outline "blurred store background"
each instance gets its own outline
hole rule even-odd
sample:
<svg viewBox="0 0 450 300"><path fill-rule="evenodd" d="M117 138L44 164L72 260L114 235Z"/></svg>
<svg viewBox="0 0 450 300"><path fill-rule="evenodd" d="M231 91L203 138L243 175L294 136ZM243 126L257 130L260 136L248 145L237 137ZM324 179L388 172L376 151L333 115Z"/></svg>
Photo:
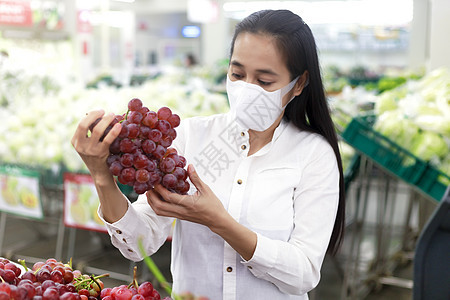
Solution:
<svg viewBox="0 0 450 300"><path fill-rule="evenodd" d="M63 262L73 259L74 265L86 273L110 273L107 284L118 285L131 280L133 263L126 260L113 248L96 214L98 201L85 167L69 143L78 121L91 109L100 108L119 114L124 113L129 100L138 96L152 110L166 105L183 118L224 112L228 110L224 81L228 63L229 47L235 24L255 10L286 8L298 13L311 28L316 38L326 90L341 139L348 194L348 219L346 239L338 257L325 259L321 284L310 295L311 299L412 299L415 272L414 259L418 238L440 204L450 180L450 0L314 0L292 1L173 0L0 0L0 176L0 256L16 261L24 257L29 264L52 257ZM170 246L170 241L152 258L169 281ZM151 280L163 294L163 288L145 264L138 262L140 280ZM137 194L122 186L129 199L134 200ZM449 254L441 260L450 262Z"/></svg>

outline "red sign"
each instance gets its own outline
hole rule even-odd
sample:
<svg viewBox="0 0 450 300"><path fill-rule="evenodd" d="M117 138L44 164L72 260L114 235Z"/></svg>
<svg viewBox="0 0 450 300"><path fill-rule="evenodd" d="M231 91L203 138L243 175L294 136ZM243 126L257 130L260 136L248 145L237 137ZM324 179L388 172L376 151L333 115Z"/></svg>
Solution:
<svg viewBox="0 0 450 300"><path fill-rule="evenodd" d="M0 0L0 25L25 26L31 27L33 25L32 20L32 13L29 1L16 1Z"/></svg>

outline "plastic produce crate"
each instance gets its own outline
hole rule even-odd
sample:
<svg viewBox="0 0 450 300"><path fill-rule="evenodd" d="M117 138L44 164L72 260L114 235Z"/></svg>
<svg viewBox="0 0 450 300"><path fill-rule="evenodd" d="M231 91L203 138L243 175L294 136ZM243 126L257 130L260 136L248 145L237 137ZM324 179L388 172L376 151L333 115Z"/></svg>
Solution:
<svg viewBox="0 0 450 300"><path fill-rule="evenodd" d="M363 154L370 158L382 167L407 183L415 186L435 200L440 201L450 181L450 177L433 167L433 166L417 157L388 138L377 132L373 128L376 119L374 115L366 115L353 118L349 124L342 133L341 136L347 143Z"/></svg>

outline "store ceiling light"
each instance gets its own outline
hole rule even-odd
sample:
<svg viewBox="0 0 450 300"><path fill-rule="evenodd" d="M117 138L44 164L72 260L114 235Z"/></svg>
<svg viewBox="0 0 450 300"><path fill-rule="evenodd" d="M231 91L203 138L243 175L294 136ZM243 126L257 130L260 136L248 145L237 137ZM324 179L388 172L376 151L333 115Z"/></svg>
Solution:
<svg viewBox="0 0 450 300"><path fill-rule="evenodd" d="M348 24L377 25L404 25L411 22L413 15L413 1L411 0L343 0L335 1L258 1L236 2L228 2L224 3L223 8L226 16L237 19L241 19L253 12L263 9L288 9L300 15L309 24Z"/></svg>

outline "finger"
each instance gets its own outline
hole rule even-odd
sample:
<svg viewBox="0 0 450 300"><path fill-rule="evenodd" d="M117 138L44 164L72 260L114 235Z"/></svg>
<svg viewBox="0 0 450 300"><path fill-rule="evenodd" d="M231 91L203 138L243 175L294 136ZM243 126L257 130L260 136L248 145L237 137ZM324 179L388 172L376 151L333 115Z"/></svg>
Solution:
<svg viewBox="0 0 450 300"><path fill-rule="evenodd" d="M120 134L122 127L120 123L116 123L108 133L105 137L103 141L108 145L111 145L118 136Z"/></svg>
<svg viewBox="0 0 450 300"><path fill-rule="evenodd" d="M105 112L102 110L95 110L97 111L92 111L87 114L80 122L77 127L72 140L72 144L75 146L77 144L76 140L86 138L87 134L88 134L89 126L93 123L99 118L103 116Z"/></svg>
<svg viewBox="0 0 450 300"><path fill-rule="evenodd" d="M203 192L205 188L205 184L204 183L200 178L193 165L191 164L189 164L187 170L190 181L191 181L199 192Z"/></svg>
<svg viewBox="0 0 450 300"><path fill-rule="evenodd" d="M152 208L155 212L156 214L164 216L174 216L173 213L173 207L174 205L165 201L164 200L158 192L153 189L149 190L146 194L147 196L147 201Z"/></svg>
<svg viewBox="0 0 450 300"><path fill-rule="evenodd" d="M104 115L100 120L95 126L92 130L92 132L91 136L94 141L100 141L101 137L104 135L105 131L107 128L111 123L115 117L116 116L112 113L107 113L109 114Z"/></svg>
<svg viewBox="0 0 450 300"><path fill-rule="evenodd" d="M161 184L157 184L154 188L153 190L155 190L164 200L164 201L175 204L180 204L182 201L183 196L176 193L174 193L168 190L163 186Z"/></svg>

